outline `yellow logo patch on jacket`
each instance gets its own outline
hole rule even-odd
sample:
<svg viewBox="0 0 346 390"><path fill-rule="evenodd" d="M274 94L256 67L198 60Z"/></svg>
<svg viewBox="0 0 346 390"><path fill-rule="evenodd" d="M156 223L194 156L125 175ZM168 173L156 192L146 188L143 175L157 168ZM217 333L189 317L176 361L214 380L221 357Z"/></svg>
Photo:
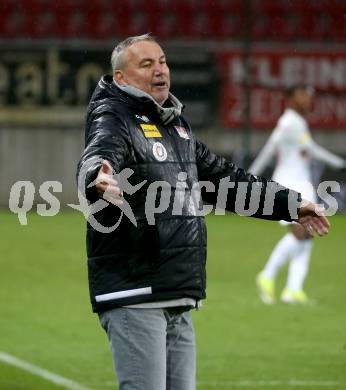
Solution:
<svg viewBox="0 0 346 390"><path fill-rule="evenodd" d="M156 125L148 124L140 124L140 126L142 129L146 138L153 138L151 137L161 138L162 136L159 130Z"/></svg>

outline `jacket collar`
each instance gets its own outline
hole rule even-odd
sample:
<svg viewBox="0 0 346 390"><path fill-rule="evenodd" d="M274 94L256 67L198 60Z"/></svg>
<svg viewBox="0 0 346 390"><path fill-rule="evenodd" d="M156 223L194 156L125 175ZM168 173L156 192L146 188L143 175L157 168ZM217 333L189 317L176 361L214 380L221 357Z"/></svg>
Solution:
<svg viewBox="0 0 346 390"><path fill-rule="evenodd" d="M113 80L114 85L122 91L131 96L139 100L144 103L149 102L153 104L157 113L164 124L168 124L175 118L181 115L183 109L183 105L173 94L169 92L168 98L164 105L169 105L168 107L164 107L160 105L154 100L152 96L141 90L137 88L130 85L121 86Z"/></svg>

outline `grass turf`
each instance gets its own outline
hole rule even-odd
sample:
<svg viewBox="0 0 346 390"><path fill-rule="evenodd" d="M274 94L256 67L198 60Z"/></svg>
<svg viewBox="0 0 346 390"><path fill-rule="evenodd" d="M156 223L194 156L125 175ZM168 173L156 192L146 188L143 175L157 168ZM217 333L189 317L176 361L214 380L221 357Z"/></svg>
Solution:
<svg viewBox="0 0 346 390"><path fill-rule="evenodd" d="M346 375L345 246L346 216L331 217L332 227L330 235L315 242L310 273L306 283L306 290L316 303L306 307L289 306L279 303L273 306L265 306L258 299L254 283L255 274L261 269L275 243L286 231L276 223L228 215L208 217L208 298L201 310L193 313L197 339L198 389L293 389L346 389ZM54 217L40 217L34 214L28 214L28 226L20 226L16 216L7 212L0 212L0 233L1 237L0 256L0 350L8 353L96 390L115 388L112 364L105 334L98 323L97 317L91 313L88 299L84 236L85 222L80 214L66 211ZM0 361L0 390L45 390L62 388ZM278 283L278 293L283 286L286 270L282 270Z"/></svg>

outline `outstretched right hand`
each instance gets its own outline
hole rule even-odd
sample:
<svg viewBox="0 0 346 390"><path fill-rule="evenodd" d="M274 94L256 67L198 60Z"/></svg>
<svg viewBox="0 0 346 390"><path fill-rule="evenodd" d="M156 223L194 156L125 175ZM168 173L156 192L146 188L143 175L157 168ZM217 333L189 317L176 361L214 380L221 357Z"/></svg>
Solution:
<svg viewBox="0 0 346 390"><path fill-rule="evenodd" d="M118 206L123 204L123 199L122 201L123 194L118 186L118 182L115 178L113 169L111 165L108 161L104 160L96 178L95 183L96 189L99 196L104 199L113 204Z"/></svg>

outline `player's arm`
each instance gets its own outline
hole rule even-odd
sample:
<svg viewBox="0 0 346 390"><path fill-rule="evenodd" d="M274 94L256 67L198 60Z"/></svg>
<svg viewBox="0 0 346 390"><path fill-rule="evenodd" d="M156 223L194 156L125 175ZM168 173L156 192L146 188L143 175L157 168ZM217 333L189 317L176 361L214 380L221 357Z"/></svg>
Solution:
<svg viewBox="0 0 346 390"><path fill-rule="evenodd" d="M278 141L279 137L279 129L275 129L258 155L247 171L255 175L260 175L269 164L273 158L275 154Z"/></svg>
<svg viewBox="0 0 346 390"><path fill-rule="evenodd" d="M257 210L251 215L254 217L272 220L281 220L291 221L297 218L297 213L301 200L300 194L281 185L273 181L261 177L255 176L238 167L224 158L213 153L202 143L196 140L196 158L199 180L212 182L215 187L215 191L208 192L202 188L202 197L205 202L216 205L220 199L218 194L224 194L224 184L228 185L226 193L226 197L223 203L228 211L236 212L236 201L245 198L245 204L249 204L251 197L257 196L258 202ZM268 208L268 199L272 199L270 208Z"/></svg>
<svg viewBox="0 0 346 390"><path fill-rule="evenodd" d="M331 152L319 145L310 138L306 145L307 151L309 152L310 156L331 166L335 168L345 168L346 166L346 161L342 158Z"/></svg>
<svg viewBox="0 0 346 390"><path fill-rule="evenodd" d="M312 138L310 132L306 123L304 121L304 124L300 126L295 126L293 132L292 130L291 135L294 139L292 140L297 143L301 151L302 155L308 154L309 156L325 163L333 167L338 168L345 168L345 160L342 158L330 152L326 149L317 144Z"/></svg>

